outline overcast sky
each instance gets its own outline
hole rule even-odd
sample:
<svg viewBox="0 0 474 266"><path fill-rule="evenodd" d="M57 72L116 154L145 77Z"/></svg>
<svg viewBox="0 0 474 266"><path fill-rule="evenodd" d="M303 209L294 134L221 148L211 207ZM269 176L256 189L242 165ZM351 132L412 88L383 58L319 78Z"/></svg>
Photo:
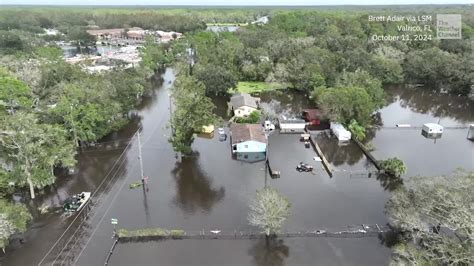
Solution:
<svg viewBox="0 0 474 266"><path fill-rule="evenodd" d="M245 5L327 5L385 5L418 4L470 4L474 3L474 0L315 0L238 0L234 1L230 0L0 0L0 4L14 4L37 5Z"/></svg>

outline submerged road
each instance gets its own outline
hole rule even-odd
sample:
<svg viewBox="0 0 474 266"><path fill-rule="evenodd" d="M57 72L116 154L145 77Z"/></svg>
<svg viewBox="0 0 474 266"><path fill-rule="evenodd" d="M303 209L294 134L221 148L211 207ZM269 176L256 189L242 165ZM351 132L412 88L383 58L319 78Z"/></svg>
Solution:
<svg viewBox="0 0 474 266"><path fill-rule="evenodd" d="M1 261L2 265L49 265L99 265L103 263L113 241L111 218L118 219L118 228L177 228L189 231L202 229L208 231L218 228L224 232L256 230L247 223L248 204L258 190L267 185L277 189L292 202L291 214L284 232L305 232L317 227L331 233L350 224L386 224L384 205L391 189L387 181L366 175L374 169L361 150L353 143L341 147L334 139L321 138L318 143L334 169L334 177L330 179L319 163L312 160L316 153L311 149L305 149L297 135L273 134L270 139L270 158L272 167L282 172L280 178L274 179L265 174L265 166L263 162L249 164L231 159L229 143L197 136L193 147L196 153L179 164L168 140L170 130L167 126L170 114L170 101L169 94L174 78L173 71L169 68L164 75L163 85L157 88L153 96L145 99L138 109L138 117L127 126L103 140L105 148L80 152L78 173L71 177L61 177L57 187L38 197L38 205L46 204L57 206L70 195L84 191L97 191L91 203L91 208L77 216L67 217L56 211L45 215L36 214L35 222L25 235L23 244L15 240ZM270 249L258 239L206 242L190 239L185 241L118 244L109 265L181 265L185 264L204 265L259 265L260 257L273 258L281 264L358 265L386 265L390 255L389 240L372 237L359 239L305 238L281 239L272 244ZM399 155L408 165L409 174L449 173L457 167L472 169L473 143L465 141L465 134L460 130L450 130L437 141L424 139L416 130L399 131L382 129L369 134L375 146L374 156L379 160ZM434 101L397 91L401 96L381 110L382 118L387 125L402 123L420 124L439 120L431 113L418 113ZM466 110L472 110L474 105L444 96L430 110L442 108L444 117L440 122L447 127L474 122L472 115L466 115ZM278 113L296 113L310 104L301 95L269 94L261 96L264 105ZM141 181L136 138L132 138L140 127L142 138L144 174L149 177L148 190L128 188L131 183ZM317 166L314 174L297 172L294 167L301 161ZM226 99L214 99L219 112L225 113ZM448 108L464 106L454 110ZM445 156L438 156L442 150Z"/></svg>

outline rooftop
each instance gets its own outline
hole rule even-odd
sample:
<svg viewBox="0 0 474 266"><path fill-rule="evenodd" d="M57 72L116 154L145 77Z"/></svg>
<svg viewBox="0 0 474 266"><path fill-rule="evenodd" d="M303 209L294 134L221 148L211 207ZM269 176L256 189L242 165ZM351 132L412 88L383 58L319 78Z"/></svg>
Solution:
<svg viewBox="0 0 474 266"><path fill-rule="evenodd" d="M254 108L258 108L258 104L259 98L257 98L253 97L246 93L238 93L240 94L235 94L235 95L231 97L230 101L232 105L233 108L239 108L243 106L253 107Z"/></svg>
<svg viewBox="0 0 474 266"><path fill-rule="evenodd" d="M232 144L235 144L247 141L252 140L264 143L268 143L265 135L263 131L263 127L259 124L241 124L233 123L230 127L232 136L231 140Z"/></svg>

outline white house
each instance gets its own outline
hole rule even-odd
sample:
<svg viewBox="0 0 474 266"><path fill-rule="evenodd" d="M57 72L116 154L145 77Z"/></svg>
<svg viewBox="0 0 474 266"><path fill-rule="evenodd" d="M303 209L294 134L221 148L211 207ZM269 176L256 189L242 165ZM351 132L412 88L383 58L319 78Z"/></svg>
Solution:
<svg viewBox="0 0 474 266"><path fill-rule="evenodd" d="M239 93L231 97L230 101L231 107L235 117L245 117L249 115L254 111L257 111L259 106L260 99L255 97L250 96L249 94L243 93Z"/></svg>
<svg viewBox="0 0 474 266"><path fill-rule="evenodd" d="M266 156L267 143L267 139L264 133L263 127L259 124L241 124L233 123L230 128L231 130L231 140L232 152L236 157L236 159L251 162L265 160Z"/></svg>

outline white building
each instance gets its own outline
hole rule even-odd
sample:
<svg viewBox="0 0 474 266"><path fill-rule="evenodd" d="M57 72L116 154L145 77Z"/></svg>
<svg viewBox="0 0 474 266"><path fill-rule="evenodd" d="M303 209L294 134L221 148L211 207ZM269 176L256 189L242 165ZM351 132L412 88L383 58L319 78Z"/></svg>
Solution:
<svg viewBox="0 0 474 266"><path fill-rule="evenodd" d="M231 140L232 152L236 157L236 159L251 162L265 160L266 156L267 140L263 128L260 124L241 124L233 123L231 126Z"/></svg>
<svg viewBox="0 0 474 266"><path fill-rule="evenodd" d="M280 129L280 133L301 133L305 132L306 124L306 122L302 119L293 118L289 119L284 116L281 116L278 120L279 127Z"/></svg>
<svg viewBox="0 0 474 266"><path fill-rule="evenodd" d="M233 95L230 100L231 107L235 117L245 117L249 115L254 111L257 111L259 106L260 99L258 98L253 97L248 94L244 93Z"/></svg>
<svg viewBox="0 0 474 266"><path fill-rule="evenodd" d="M333 133L338 139L340 141L349 141L351 138L351 133L347 130L345 129L343 125L339 123L331 122L330 128Z"/></svg>
<svg viewBox="0 0 474 266"><path fill-rule="evenodd" d="M443 126L440 125L435 123L425 123L422 128L422 135L428 138L433 138L441 137L441 136L443 132Z"/></svg>

